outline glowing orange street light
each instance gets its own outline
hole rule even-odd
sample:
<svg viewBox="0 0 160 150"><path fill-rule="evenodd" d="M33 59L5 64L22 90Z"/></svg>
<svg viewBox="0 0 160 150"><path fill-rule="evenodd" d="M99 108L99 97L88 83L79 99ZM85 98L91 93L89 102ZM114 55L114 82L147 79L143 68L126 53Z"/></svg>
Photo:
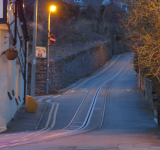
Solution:
<svg viewBox="0 0 160 150"><path fill-rule="evenodd" d="M52 12L56 11L56 6L51 6L50 9L50 11L54 11Z"/></svg>

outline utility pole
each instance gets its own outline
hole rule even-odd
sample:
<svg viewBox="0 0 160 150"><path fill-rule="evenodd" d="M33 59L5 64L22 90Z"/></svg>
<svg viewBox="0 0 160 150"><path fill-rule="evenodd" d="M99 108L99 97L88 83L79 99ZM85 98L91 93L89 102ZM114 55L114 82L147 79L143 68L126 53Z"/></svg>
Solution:
<svg viewBox="0 0 160 150"><path fill-rule="evenodd" d="M36 50L37 36L37 21L38 7L38 0L35 0L34 5L34 19L33 34L33 40L32 55L32 62L31 77L31 96L35 96L35 80L36 66Z"/></svg>

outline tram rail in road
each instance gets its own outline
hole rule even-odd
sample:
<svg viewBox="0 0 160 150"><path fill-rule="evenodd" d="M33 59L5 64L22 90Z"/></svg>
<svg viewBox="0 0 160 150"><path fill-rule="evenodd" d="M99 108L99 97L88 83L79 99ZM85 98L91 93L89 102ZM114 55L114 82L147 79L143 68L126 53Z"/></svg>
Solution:
<svg viewBox="0 0 160 150"><path fill-rule="evenodd" d="M49 124L49 120L46 125L44 129L42 129L33 133L32 133L13 141L6 144L2 144L1 143L0 148L14 147L13 146L23 145L40 142L50 139L58 138L71 135L85 132L89 132L93 130L95 130L101 127L103 120L105 108L106 100L106 96L104 100L101 105L102 107L97 110L100 110L101 112L99 123L97 126L90 128L90 122L93 115L95 106L99 103L98 99L101 91L104 87L105 88L105 96L106 94L107 90L106 89L109 89L110 85L119 78L124 75L130 66L129 65L129 64L133 57L132 56L128 58L124 55L120 55L107 67L108 68L103 70L99 73L90 78L87 79L77 86L72 89L72 90L80 87L85 84L92 79L97 77L101 75L117 61L117 64L119 64L115 70L113 68L113 72L110 75L110 77L108 76L99 80L92 85L84 96L78 109L68 126L62 129L55 131L51 131L55 123L55 119L53 119L53 121L50 127L48 126ZM118 59L123 56L126 60L123 62L121 67L120 68L120 63L118 63ZM56 103L52 105L52 109L56 104L56 113L58 108L59 104ZM74 125L74 123L77 123L77 118L79 122L79 125ZM85 107L87 106L89 107L85 108L87 113L84 113L84 107ZM52 112L52 111L51 110L49 117L50 119ZM70 89L68 93L67 91L64 95L70 93ZM91 102L87 105L88 101ZM55 114L53 118L56 118ZM79 117L79 116L83 116L84 117Z"/></svg>

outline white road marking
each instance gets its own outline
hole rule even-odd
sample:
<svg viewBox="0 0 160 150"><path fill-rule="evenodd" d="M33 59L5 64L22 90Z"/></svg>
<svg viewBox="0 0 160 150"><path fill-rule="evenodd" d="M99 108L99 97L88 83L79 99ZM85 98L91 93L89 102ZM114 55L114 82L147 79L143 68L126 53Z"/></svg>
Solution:
<svg viewBox="0 0 160 150"><path fill-rule="evenodd" d="M27 138L20 141L25 141L29 139L30 138Z"/></svg>
<svg viewBox="0 0 160 150"><path fill-rule="evenodd" d="M57 115L57 112L59 105L58 103L53 103L49 116L48 120L44 129L47 129L47 130L45 130L36 134L34 136L36 136L44 132L46 132L49 131L52 128L54 127L56 121L56 115ZM52 122L51 127L48 128L49 123L51 119L51 115L52 115L53 109L55 104L57 104L56 108L55 108L55 112L54 111L53 122ZM47 128L48 128L48 129Z"/></svg>
<svg viewBox="0 0 160 150"><path fill-rule="evenodd" d="M51 119L51 117L55 103L54 102L50 111L49 117L48 118L45 128L47 128Z"/></svg>
<svg viewBox="0 0 160 150"><path fill-rule="evenodd" d="M56 120L57 111L58 111L59 104L57 102L57 105L54 113L53 122L50 128L53 128L55 124Z"/></svg>
<svg viewBox="0 0 160 150"><path fill-rule="evenodd" d="M52 99L48 99L50 100L45 101L49 103L49 101L50 103Z"/></svg>
<svg viewBox="0 0 160 150"><path fill-rule="evenodd" d="M16 142L20 140L15 140L12 142Z"/></svg>
<svg viewBox="0 0 160 150"><path fill-rule="evenodd" d="M124 89L127 91L131 91L133 89Z"/></svg>
<svg viewBox="0 0 160 150"><path fill-rule="evenodd" d="M41 98L37 100L38 102L43 101L45 97ZM58 96L53 96L53 98L56 98L62 95L56 95ZM50 99L45 102L50 102L52 100ZM46 96L46 98L49 97L51 96Z"/></svg>
<svg viewBox="0 0 160 150"><path fill-rule="evenodd" d="M84 92L88 91L87 90L87 88L81 90Z"/></svg>
<svg viewBox="0 0 160 150"><path fill-rule="evenodd" d="M52 97L55 98L62 96L60 95L58 95L56 96Z"/></svg>
<svg viewBox="0 0 160 150"><path fill-rule="evenodd" d="M41 101L45 98L41 98L36 101Z"/></svg>

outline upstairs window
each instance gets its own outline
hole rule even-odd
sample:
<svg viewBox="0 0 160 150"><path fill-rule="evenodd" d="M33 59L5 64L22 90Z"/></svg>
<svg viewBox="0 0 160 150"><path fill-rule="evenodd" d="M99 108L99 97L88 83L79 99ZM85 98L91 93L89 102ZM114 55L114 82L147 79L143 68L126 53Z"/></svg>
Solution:
<svg viewBox="0 0 160 150"><path fill-rule="evenodd" d="M81 0L74 0L74 2L81 2Z"/></svg>

